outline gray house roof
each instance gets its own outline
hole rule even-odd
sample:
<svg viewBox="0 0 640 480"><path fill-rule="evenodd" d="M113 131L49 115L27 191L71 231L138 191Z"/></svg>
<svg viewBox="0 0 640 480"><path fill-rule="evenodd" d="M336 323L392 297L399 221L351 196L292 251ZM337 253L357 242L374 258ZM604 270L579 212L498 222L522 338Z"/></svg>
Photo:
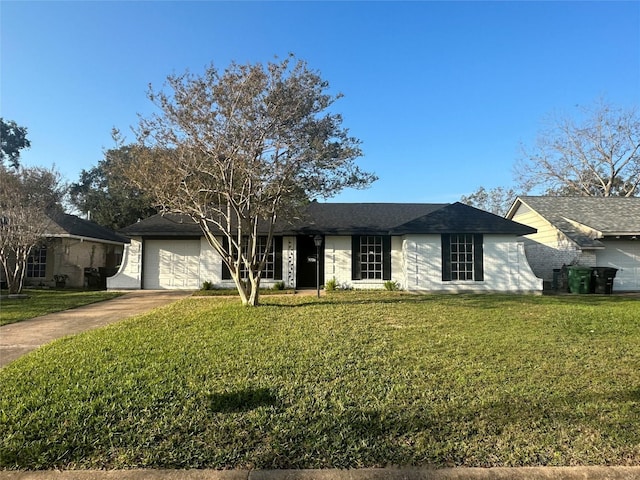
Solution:
<svg viewBox="0 0 640 480"><path fill-rule="evenodd" d="M559 230L581 247L602 248L603 244L597 239L605 237L626 236L640 235L640 198L612 197L564 197L542 196L522 196L516 200L507 214L507 218L511 219L518 209L520 205L524 205L538 213Z"/></svg>
<svg viewBox="0 0 640 480"><path fill-rule="evenodd" d="M495 233L523 235L535 233L535 229L460 203L449 204L415 203L325 203L311 202L304 213L297 219L281 219L276 226L275 233L279 235L311 234L338 235L399 235L412 233ZM155 215L122 229L121 233L128 236L159 237L197 237L201 235L199 226L186 216L176 215Z"/></svg>
<svg viewBox="0 0 640 480"><path fill-rule="evenodd" d="M70 214L58 213L50 216L52 223L47 230L46 236L55 237L71 237L106 243L117 243L122 244L131 242L129 239L95 223Z"/></svg>
<svg viewBox="0 0 640 480"><path fill-rule="evenodd" d="M413 233L462 233L505 234L524 235L536 233L536 229L470 206L458 202L445 206L427 215L418 218L392 229L392 233L396 234Z"/></svg>

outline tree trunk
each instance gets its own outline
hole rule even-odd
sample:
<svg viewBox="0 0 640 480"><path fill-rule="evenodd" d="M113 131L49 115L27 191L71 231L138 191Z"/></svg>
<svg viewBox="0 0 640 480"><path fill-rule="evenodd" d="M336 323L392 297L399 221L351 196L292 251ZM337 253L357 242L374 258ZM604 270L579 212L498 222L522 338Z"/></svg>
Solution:
<svg viewBox="0 0 640 480"><path fill-rule="evenodd" d="M247 305L252 306L259 306L259 294L260 278L260 274L256 275L255 272L251 272L249 280L250 293L249 300Z"/></svg>
<svg viewBox="0 0 640 480"><path fill-rule="evenodd" d="M259 306L259 291L260 277L255 278L252 274L248 280L244 281L240 278L239 272L230 272L235 283L243 305L246 306Z"/></svg>
<svg viewBox="0 0 640 480"><path fill-rule="evenodd" d="M19 251L15 253L15 264L11 265L5 263L6 259L3 259L3 263L9 294L17 294L21 293L23 286L24 278L26 271L26 267L27 255L24 255Z"/></svg>

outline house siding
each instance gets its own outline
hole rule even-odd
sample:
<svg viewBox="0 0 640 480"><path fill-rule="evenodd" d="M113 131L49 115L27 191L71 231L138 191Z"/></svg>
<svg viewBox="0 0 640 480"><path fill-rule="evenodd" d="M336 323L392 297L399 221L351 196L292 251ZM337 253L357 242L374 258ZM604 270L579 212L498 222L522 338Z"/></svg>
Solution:
<svg viewBox="0 0 640 480"><path fill-rule="evenodd" d="M524 239L526 256L532 270L537 277L549 282L553 281L553 270L558 269L565 265L573 265L596 266L596 254L592 251L584 251L543 217L526 206L521 204L511 219L537 229L537 233L528 235Z"/></svg>
<svg viewBox="0 0 640 480"><path fill-rule="evenodd" d="M535 292L542 290L542 280L536 278L526 260L523 244L510 235L483 235L484 265L484 281L442 281L441 234L395 236L391 237L391 279L399 283L402 289L410 291L434 291L439 292L480 291ZM352 280L352 247L351 236L340 236L326 236L324 240L324 276L321 280L322 285L334 278L339 288L372 289L384 289L385 279ZM142 284L143 240L138 237L125 247L125 253L121 268L116 275L107 280L108 289L140 289ZM217 288L235 288L233 280L222 280L222 259L202 236L200 240L200 252L198 269L199 285L206 281L212 282ZM286 235L283 239L282 266L283 280L288 287L295 287L296 271L296 237ZM273 285L275 280L264 280L260 283L266 287ZM167 242L180 242L168 238Z"/></svg>
<svg viewBox="0 0 640 480"><path fill-rule="evenodd" d="M405 264L405 277L402 283L407 290L414 291L452 292L469 291L535 292L542 291L542 280L536 277L529 266L525 255L523 243L514 241L512 236L496 235L484 235L483 239L484 249L484 279L480 281L442 281L442 248L440 235L407 235L403 241L403 249Z"/></svg>
<svg viewBox="0 0 640 480"><path fill-rule="evenodd" d="M125 245L121 264L119 270L114 276L107 278L107 290L125 290L140 289L142 286L142 247L143 245L141 237L135 237L130 239L130 243Z"/></svg>
<svg viewBox="0 0 640 480"><path fill-rule="evenodd" d="M338 288L353 288L353 283L351 271L352 266L351 259L351 236L325 236L325 243L324 259L325 265L325 275L323 281L324 285L328 281L335 278Z"/></svg>
<svg viewBox="0 0 640 480"><path fill-rule="evenodd" d="M616 268L617 270L613 285L613 291L640 291L640 240L629 240L615 239L614 238L602 240L606 247L605 250L596 252L596 266Z"/></svg>
<svg viewBox="0 0 640 480"><path fill-rule="evenodd" d="M68 238L49 238L47 242L47 252L45 272L45 277L25 277L24 285L28 286L49 285L54 286L54 275L67 275L66 287L73 288L82 288L86 287L84 268L101 268L106 266L108 254L122 251L121 245L107 244L84 239Z"/></svg>
<svg viewBox="0 0 640 480"><path fill-rule="evenodd" d="M392 237L392 280L397 281L403 289L411 291L442 291L446 292L473 291L538 292L542 290L542 280L536 277L529 266L525 255L523 243L514 241L513 236L499 235L484 235L484 280L479 282L472 281L448 282L442 281L441 235L408 235ZM384 289L384 280L351 280L351 237L347 236L326 237L325 260L325 282L335 277L339 288L372 289Z"/></svg>
<svg viewBox="0 0 640 480"><path fill-rule="evenodd" d="M138 289L142 288L144 272L142 268L144 247L145 241L139 237L134 237L129 245L125 245L125 250L121 267L115 275L107 279L107 289L112 290L119 290ZM187 286L178 284L164 285L160 288L175 289L191 289L200 288L205 281L210 282L217 288L236 288L233 280L222 279L222 258L208 242L205 237L200 237L200 254L198 258L197 273L197 283L191 281ZM283 265L283 279L288 286L294 286L295 272L295 237L284 237L282 259ZM268 288L278 280L263 279L260 284ZM189 241L178 239L168 239L163 242L173 243ZM158 243L158 239L151 242Z"/></svg>

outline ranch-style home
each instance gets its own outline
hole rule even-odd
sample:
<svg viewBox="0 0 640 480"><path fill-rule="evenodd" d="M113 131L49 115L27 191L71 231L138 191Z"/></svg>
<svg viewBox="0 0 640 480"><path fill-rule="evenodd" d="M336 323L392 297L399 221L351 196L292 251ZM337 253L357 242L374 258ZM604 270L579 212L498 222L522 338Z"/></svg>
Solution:
<svg viewBox="0 0 640 480"><path fill-rule="evenodd" d="M578 265L588 267L607 267L617 269L612 288L613 291L640 291L640 198L604 197L565 197L543 196L524 196L516 198L505 218L536 228L537 232L525 235L525 252L530 265L536 275L546 281L553 281L553 269L559 269L564 265Z"/></svg>
<svg viewBox="0 0 640 480"><path fill-rule="evenodd" d="M70 214L59 213L51 216L51 222L47 229L42 242L32 250L27 262L24 286L62 286L74 288L94 287L95 288L104 287L106 277L114 274L120 265L125 245L129 239L95 223Z"/></svg>
<svg viewBox="0 0 640 480"><path fill-rule="evenodd" d="M382 289L386 281L396 281L403 290L439 292L542 292L542 280L535 277L526 260L522 236L535 233L535 229L463 204L337 203L319 203L314 201L309 204L304 215L292 222L281 222L277 225L273 245L264 270L261 284L266 287L282 280L286 286L298 289L317 287L316 267L320 272L320 284L335 279L339 288ZM155 215L123 229L121 233L129 237L120 269L116 275L107 279L108 289L198 289L206 280L218 288L234 288L233 282L219 255L207 242L196 224L187 217L172 215ZM313 239L322 241L318 248Z"/></svg>

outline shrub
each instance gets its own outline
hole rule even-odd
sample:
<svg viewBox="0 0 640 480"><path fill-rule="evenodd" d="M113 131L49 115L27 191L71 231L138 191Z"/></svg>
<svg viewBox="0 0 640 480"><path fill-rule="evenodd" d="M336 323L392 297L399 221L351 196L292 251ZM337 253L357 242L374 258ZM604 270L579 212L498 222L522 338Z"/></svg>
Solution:
<svg viewBox="0 0 640 480"><path fill-rule="evenodd" d="M326 282L325 286L325 290L327 291L331 291L332 292L336 290L337 286L337 281L335 278L335 277L330 280Z"/></svg>
<svg viewBox="0 0 640 480"><path fill-rule="evenodd" d="M396 281L392 280L387 280L389 281L385 281L384 286L385 290L390 291L398 291L402 288L400 288L400 284Z"/></svg>
<svg viewBox="0 0 640 480"><path fill-rule="evenodd" d="M205 290L205 291L214 289L214 285L213 282L209 281L204 281L201 287L201 290Z"/></svg>
<svg viewBox="0 0 640 480"><path fill-rule="evenodd" d="M285 288L285 284L283 281L279 281L275 283L274 284L272 288L274 289L272 290L284 290Z"/></svg>

